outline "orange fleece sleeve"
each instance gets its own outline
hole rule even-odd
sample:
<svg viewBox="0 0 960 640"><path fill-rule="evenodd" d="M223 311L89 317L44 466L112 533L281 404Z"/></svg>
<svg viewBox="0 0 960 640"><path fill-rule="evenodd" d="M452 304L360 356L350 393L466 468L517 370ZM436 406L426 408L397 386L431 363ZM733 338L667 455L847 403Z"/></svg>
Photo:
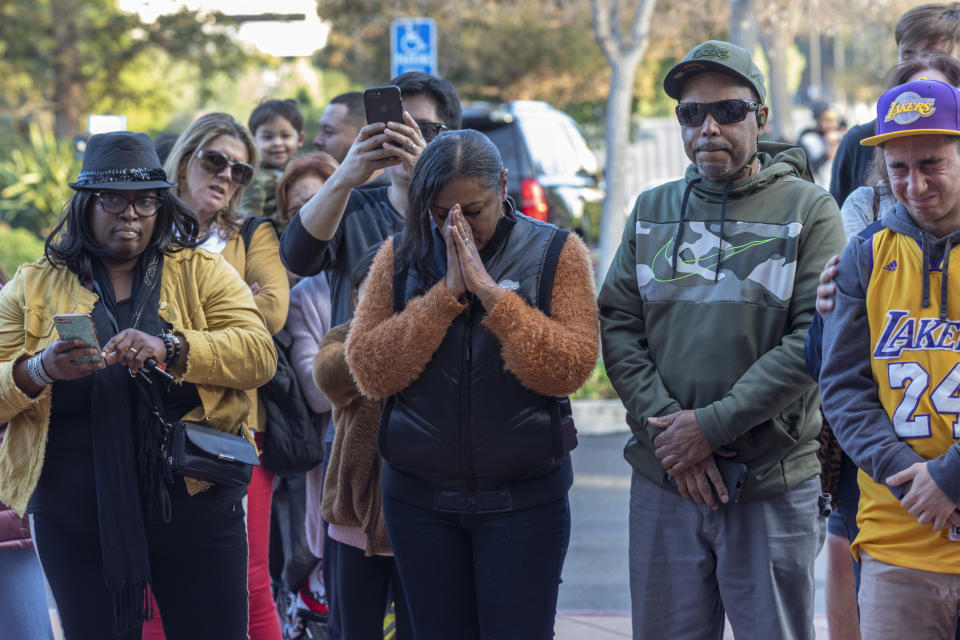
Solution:
<svg viewBox="0 0 960 640"><path fill-rule="evenodd" d="M364 287L363 297L356 310L345 346L347 363L363 395L373 398L382 398L402 391L417 379L441 343L453 319L463 311L465 305L456 300L441 280L422 296L410 299L401 313L393 314L393 243L388 240L377 254Z"/></svg>
<svg viewBox="0 0 960 640"><path fill-rule="evenodd" d="M574 392L584 383L596 365L599 346L598 313L590 253L578 235L569 234L559 258L552 292L550 316L531 306L514 292L508 291L489 312L483 323L500 341L505 365L525 386L538 393L549 396L564 396Z"/></svg>

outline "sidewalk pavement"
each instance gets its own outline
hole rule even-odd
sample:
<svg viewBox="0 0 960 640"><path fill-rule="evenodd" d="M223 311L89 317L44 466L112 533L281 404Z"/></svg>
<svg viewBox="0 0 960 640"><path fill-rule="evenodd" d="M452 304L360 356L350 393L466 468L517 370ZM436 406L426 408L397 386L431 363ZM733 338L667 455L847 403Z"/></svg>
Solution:
<svg viewBox="0 0 960 640"><path fill-rule="evenodd" d="M631 621L629 612L587 612L569 611L558 613L555 629L556 640L621 640L625 638L631 638ZM814 621L816 638L820 640L827 640L828 636L825 615L817 613ZM728 623L724 636L724 640L734 640L733 633Z"/></svg>
<svg viewBox="0 0 960 640"><path fill-rule="evenodd" d="M558 613L555 628L556 640L620 640L631 637L631 621L629 612L592 612L569 611ZM825 615L817 613L815 617L816 638L823 640L828 638ZM51 618L54 625L55 640L62 640L63 637L59 627L59 621L55 611L51 609ZM732 631L728 624L723 640L735 640Z"/></svg>

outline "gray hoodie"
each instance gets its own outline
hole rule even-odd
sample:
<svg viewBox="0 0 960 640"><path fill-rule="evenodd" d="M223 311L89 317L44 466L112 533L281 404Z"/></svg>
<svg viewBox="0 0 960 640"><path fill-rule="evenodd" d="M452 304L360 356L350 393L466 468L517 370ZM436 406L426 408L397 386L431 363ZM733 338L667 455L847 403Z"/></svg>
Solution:
<svg viewBox="0 0 960 640"><path fill-rule="evenodd" d="M843 449L857 465L879 484L884 484L888 477L924 459L896 434L892 423L880 400L871 367L872 347L866 305L866 293L873 268L873 255L870 237L853 236L842 255L839 263L834 310L824 315L823 358L820 379L820 387L824 411ZM881 226L916 239L923 246L925 261L923 282L918 282L915 289L918 308L929 304L929 269L931 262L939 263L945 252L960 244L960 229L942 238L934 238L918 227L903 205L899 203L884 213L880 221ZM954 444L944 454L929 462L928 470L940 489L954 502L960 504L960 446ZM944 277L941 298L941 317L945 318L949 279ZM905 490L901 487L889 487L898 500ZM953 286L953 295L960 295Z"/></svg>

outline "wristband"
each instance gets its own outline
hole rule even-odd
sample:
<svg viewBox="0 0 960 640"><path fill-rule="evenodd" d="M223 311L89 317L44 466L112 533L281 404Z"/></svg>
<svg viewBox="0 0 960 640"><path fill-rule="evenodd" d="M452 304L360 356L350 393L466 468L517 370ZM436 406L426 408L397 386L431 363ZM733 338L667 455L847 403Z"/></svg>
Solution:
<svg viewBox="0 0 960 640"><path fill-rule="evenodd" d="M161 333L157 335L163 342L165 346L166 352L165 358L165 362L173 362L174 350L174 345L171 334L165 333Z"/></svg>
<svg viewBox="0 0 960 640"><path fill-rule="evenodd" d="M45 387L53 383L54 379L47 373L43 365L41 352L32 357L27 360L27 373L31 380L38 386Z"/></svg>
<svg viewBox="0 0 960 640"><path fill-rule="evenodd" d="M179 361L181 353L182 348L182 344L179 338L176 334L171 333L169 335L172 340L174 347L173 357L170 363L172 367L174 365Z"/></svg>

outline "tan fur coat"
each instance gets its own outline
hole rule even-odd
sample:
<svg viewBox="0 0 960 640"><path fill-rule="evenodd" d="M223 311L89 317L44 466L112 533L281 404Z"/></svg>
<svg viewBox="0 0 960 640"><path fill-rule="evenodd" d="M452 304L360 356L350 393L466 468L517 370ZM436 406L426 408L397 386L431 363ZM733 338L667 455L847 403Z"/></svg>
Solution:
<svg viewBox="0 0 960 640"><path fill-rule="evenodd" d="M381 461L377 449L377 432L381 411L381 401L362 396L347 367L344 355L344 343L350 326L349 322L332 328L322 339L314 363L314 380L333 405L333 416L335 435L324 481L321 511L326 522L338 525L360 527L367 536L366 556L392 553L387 534L382 511L380 480Z"/></svg>

